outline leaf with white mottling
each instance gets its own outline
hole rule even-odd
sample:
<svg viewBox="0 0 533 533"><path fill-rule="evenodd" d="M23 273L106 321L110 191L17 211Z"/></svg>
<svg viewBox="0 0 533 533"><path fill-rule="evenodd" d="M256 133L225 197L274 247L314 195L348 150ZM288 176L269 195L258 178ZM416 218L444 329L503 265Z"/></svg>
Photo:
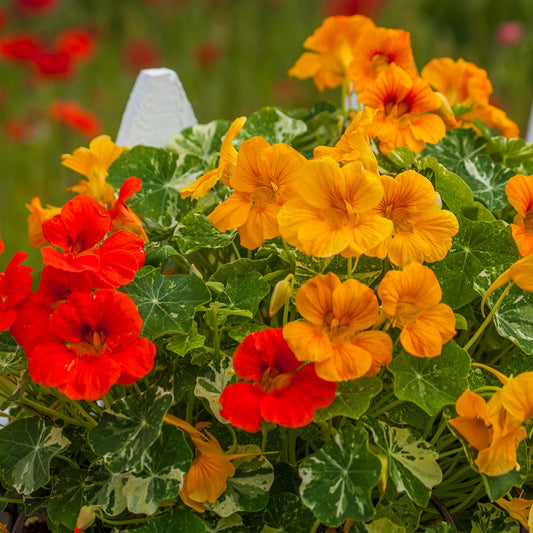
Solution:
<svg viewBox="0 0 533 533"><path fill-rule="evenodd" d="M144 469L139 473L133 473L127 481L124 487L124 493L126 497L128 509L133 513L150 515L156 511L161 501L174 498L182 488L184 474L189 470L192 459L192 453L186 442L183 432L171 425L165 425L159 437L146 454Z"/></svg>
<svg viewBox="0 0 533 533"><path fill-rule="evenodd" d="M386 453L389 463L389 473L396 486L398 492L406 492L415 503L425 508L428 504L431 493L431 489L442 481L442 472L437 462L439 454L430 444L414 435L409 428L399 428L388 425L378 420L365 417L363 421L371 430L376 444Z"/></svg>
<svg viewBox="0 0 533 533"><path fill-rule="evenodd" d="M387 518L379 518L367 524L360 522L354 523L350 528L350 533L405 533L407 532L406 528L393 522Z"/></svg>
<svg viewBox="0 0 533 533"><path fill-rule="evenodd" d="M169 513L156 517L140 527L136 527L125 529L114 529L112 533L205 533L206 529L203 521L200 517L188 510L173 508Z"/></svg>
<svg viewBox="0 0 533 533"><path fill-rule="evenodd" d="M297 495L286 492L272 495L265 513L264 523L265 525L260 533L308 533L311 529L316 519L312 511L305 506Z"/></svg>
<svg viewBox="0 0 533 533"><path fill-rule="evenodd" d="M27 367L27 359L22 348L14 340L11 334L7 330L0 333L0 376L8 375L13 373L17 373L23 370Z"/></svg>
<svg viewBox="0 0 533 533"><path fill-rule="evenodd" d="M84 487L84 497L88 505L95 505L101 508L104 513L109 516L116 516L123 512L127 506L127 500L124 491L124 487L130 476L130 473L113 473L104 467L102 462L98 461L93 463L90 467Z"/></svg>
<svg viewBox="0 0 533 533"><path fill-rule="evenodd" d="M163 276L158 269L146 267L141 270L133 281L121 289L133 299L143 320L143 326L141 335L154 339L165 334L180 332L185 333L189 332L192 324L196 308L210 301L211 295L205 283L195 274L183 275Z"/></svg>
<svg viewBox="0 0 533 533"><path fill-rule="evenodd" d="M0 430L0 475L7 486L13 487L21 494L28 494L45 485L50 479L49 467L51 459L71 443L63 434L62 429L53 426L51 421L41 418L23 418L12 422Z"/></svg>
<svg viewBox="0 0 533 533"><path fill-rule="evenodd" d="M79 511L85 503L83 496L84 483L88 472L72 467L67 467L60 471L52 489L50 500L46 508L48 516L52 522L60 523L72 530L75 527Z"/></svg>
<svg viewBox="0 0 533 533"><path fill-rule="evenodd" d="M222 517L226 517L236 512L256 512L265 508L269 499L269 491L274 479L274 468L265 456L258 455L253 457L236 458L232 462L235 468L235 475L228 479L226 491L222 494L214 504L206 505L207 508ZM238 446L234 453L260 453L260 447L253 445Z"/></svg>
<svg viewBox="0 0 533 533"><path fill-rule="evenodd" d="M471 359L467 352L460 348L455 342L451 341L443 346L441 355L431 358L416 357L404 352L393 359L388 368L394 377L394 386L395 394L399 399L411 401L423 409L429 414L433 415L446 405L455 403L458 398L468 387L468 382L467 378L469 371Z"/></svg>
<svg viewBox="0 0 533 533"><path fill-rule="evenodd" d="M495 505L488 503L478 503L477 506L478 507L472 518L472 528L471 533L520 533L520 527L517 521L510 516L506 511Z"/></svg>
<svg viewBox="0 0 533 533"><path fill-rule="evenodd" d="M365 521L371 518L374 512L371 497L372 488L378 483L381 472L381 461L368 450L368 436L365 430L346 424L333 439L329 441L314 455L306 458L300 463L299 472L301 478L300 493L303 501L325 525L337 527L346 520Z"/></svg>
<svg viewBox="0 0 533 533"><path fill-rule="evenodd" d="M173 396L171 392L159 388L148 390L140 395L131 395L116 401L103 413L97 426L88 433L88 440L94 452L103 458L108 469L112 472L118 473L126 471L137 472L142 470L147 459L148 448L153 444L160 434L163 418L173 401Z"/></svg>

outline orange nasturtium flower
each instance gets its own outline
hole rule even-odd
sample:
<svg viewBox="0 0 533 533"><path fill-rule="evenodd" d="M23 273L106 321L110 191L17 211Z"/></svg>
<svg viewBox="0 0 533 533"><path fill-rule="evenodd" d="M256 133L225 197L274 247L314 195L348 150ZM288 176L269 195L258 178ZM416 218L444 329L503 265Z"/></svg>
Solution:
<svg viewBox="0 0 533 533"><path fill-rule="evenodd" d="M383 195L383 187L377 175L364 169L360 162L349 162L341 168L335 160L330 157L306 162L302 170L299 182L299 197L288 201L279 212L278 218L281 234L289 243L309 255L321 257L337 254L347 257L359 256L377 245L391 233L393 228L392 222L372 211Z"/></svg>
<svg viewBox="0 0 533 533"><path fill-rule="evenodd" d="M510 498L509 500L502 498L496 500L496 503L509 513L510 516L515 519L528 531L533 531L533 512L532 508L533 504L533 500L523 499L525 498Z"/></svg>
<svg viewBox="0 0 533 533"><path fill-rule="evenodd" d="M293 321L286 324L283 329L283 335L298 360L314 362L317 375L328 381L344 381L377 374L382 365L388 364L392 358L392 341L384 331L364 331L373 326L379 316L379 306L374 291L354 278L341 282L335 274L330 272L326 275L316 276L304 284L298 291L296 297L296 306L305 321Z"/></svg>
<svg viewBox="0 0 533 533"><path fill-rule="evenodd" d="M261 452L253 453L225 454L216 438L205 429L210 423L200 423L195 427L185 421L170 414L165 414L164 421L178 427L189 435L195 447L195 457L188 472L184 475L182 488L179 494L182 500L186 505L199 512L205 512L205 503L214 503L223 494L227 487L227 480L235 475L235 469L231 460L243 457L259 456Z"/></svg>
<svg viewBox="0 0 533 533"><path fill-rule="evenodd" d="M413 262L419 263L440 261L444 258L451 247L453 237L458 231L459 227L455 215L449 211L440 209L436 192L428 179L412 169L401 173L394 178L387 176L380 177L385 189L384 196L375 209L380 214L394 222L394 233L374 249L367 252L367 255L376 256L382 259L388 256L392 263L399 266L404 266Z"/></svg>
<svg viewBox="0 0 533 533"><path fill-rule="evenodd" d="M413 77L418 76L411 47L409 32L403 30L380 27L369 27L363 32L353 53L353 60L349 67L348 72L355 91L360 92L368 85L373 82L379 73L391 63L395 63Z"/></svg>
<svg viewBox="0 0 533 533"><path fill-rule="evenodd" d="M117 146L107 135L102 135L93 139L89 144L89 148L81 147L74 150L72 154L66 154L62 155L62 164L67 167L82 175L86 178L79 181L78 185L68 188L81 195L88 195L94 198L102 205L109 209L113 207L116 200L114 190L112 186L106 182L109 166L119 157L122 152L129 148Z"/></svg>
<svg viewBox="0 0 533 533"><path fill-rule="evenodd" d="M25 204L30 213L27 218L28 224L28 232L30 243L32 247L40 247L48 242L44 237L42 231L42 225L43 221L51 219L61 212L61 208L49 205L45 208L43 208L39 197L33 197L30 204Z"/></svg>
<svg viewBox="0 0 533 533"><path fill-rule="evenodd" d="M432 87L446 98L451 107L458 105L471 109L456 116L458 126L476 127L470 122L474 119L482 121L488 126L499 128L506 137L518 137L519 131L517 125L507 117L501 109L489 104L489 98L493 89L486 71L478 67L473 63L467 62L462 59L455 60L445 57L432 59L421 71L421 76L430 83Z"/></svg>
<svg viewBox="0 0 533 533"><path fill-rule="evenodd" d="M246 117L239 117L233 121L223 139L220 151L220 160L217 168L211 170L202 175L192 184L180 190L180 195L184 198L190 197L193 198L202 198L211 190L218 181L222 182L224 185L229 186L230 179L235 169L237 161L237 151L233 144L234 138L238 135L246 121Z"/></svg>
<svg viewBox="0 0 533 533"><path fill-rule="evenodd" d="M374 83L366 87L358 96L359 101L365 105L379 110L370 128L370 135L379 137L380 143L380 151L385 154L399 146L407 147L416 152L420 152L424 147L425 142L436 143L446 135L446 127L444 121L435 113L441 106L441 100L431 89L428 82L419 77L412 78L409 74L392 62L388 67L381 71Z"/></svg>
<svg viewBox="0 0 533 533"><path fill-rule="evenodd" d="M365 169L378 174L378 168L377 160L371 148L367 131L377 112L376 110L366 107L362 110L355 114L351 122L339 140L333 147L325 146L317 146L313 153L314 159L319 159L323 157L329 156L342 165L352 161L360 161Z"/></svg>
<svg viewBox="0 0 533 533"><path fill-rule="evenodd" d="M236 167L230 179L230 185L234 190L230 197L221 204L207 217L221 233L236 228L239 232L242 247L254 249L262 245L265 240L280 236L277 218L280 209L288 199L296 196L300 171L305 161L304 157L290 146L282 143L271 145L263 138L257 136L243 142L239 150Z"/></svg>
<svg viewBox="0 0 533 533"><path fill-rule="evenodd" d="M517 174L509 179L506 188L506 194L509 202L515 209L517 213L511 225L512 234L522 256L533 255L533 175L526 176L522 174Z"/></svg>
<svg viewBox="0 0 533 533"><path fill-rule="evenodd" d="M348 82L348 68L354 57L354 53L360 36L365 29L375 27L371 19L363 15L343 16L339 15L326 18L318 29L304 41L303 46L310 51L302 54L293 67L289 70L288 74L300 79L313 78L315 84L320 91L326 88L334 88Z"/></svg>
<svg viewBox="0 0 533 533"><path fill-rule="evenodd" d="M400 341L403 347L408 353L420 357L434 357L440 355L444 344L453 338L456 332L455 327L455 316L452 309L448 305L441 303L442 291L436 276L431 269L418 263L411 263L405 267L403 271L388 271L378 287L378 294L382 304L382 309L386 317L390 320L393 327L401 328Z"/></svg>

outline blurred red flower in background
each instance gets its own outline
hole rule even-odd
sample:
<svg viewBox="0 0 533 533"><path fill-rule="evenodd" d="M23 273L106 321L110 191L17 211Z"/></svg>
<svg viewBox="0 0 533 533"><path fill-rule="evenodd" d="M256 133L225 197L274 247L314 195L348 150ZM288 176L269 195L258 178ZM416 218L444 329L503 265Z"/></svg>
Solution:
<svg viewBox="0 0 533 533"><path fill-rule="evenodd" d="M326 16L342 15L347 16L351 16L357 14L365 15L373 19L377 19L382 6L386 0L326 0L324 6L324 11Z"/></svg>
<svg viewBox="0 0 533 533"><path fill-rule="evenodd" d="M85 60L91 57L95 51L96 45L94 37L90 31L74 28L63 31L56 40L56 45L59 50L65 53L74 61L80 61Z"/></svg>
<svg viewBox="0 0 533 533"><path fill-rule="evenodd" d="M123 49L121 56L122 63L126 69L136 74L140 70L146 68L151 68L155 67L161 63L161 55L155 45L148 40L140 38L129 41Z"/></svg>
<svg viewBox="0 0 533 533"><path fill-rule="evenodd" d="M202 68L206 68L215 64L219 62L222 56L222 48L220 44L214 41L206 41L201 43L194 48L192 54L193 54L193 58L197 65Z"/></svg>
<svg viewBox="0 0 533 533"><path fill-rule="evenodd" d="M48 50L41 48L37 50L32 59L32 64L37 75L47 78L54 77L68 77L72 72L72 62L70 56L65 51L59 50Z"/></svg>
<svg viewBox="0 0 533 533"><path fill-rule="evenodd" d="M30 33L20 33L10 36L5 36L0 39L0 53L5 59L20 62L29 61L33 59L40 47L39 39L34 35Z"/></svg>
<svg viewBox="0 0 533 533"><path fill-rule="evenodd" d="M77 131L88 138L93 138L101 132L101 126L100 121L96 115L80 106L79 104L73 101L59 100L55 100L50 104L49 109L50 116L53 120L63 124Z"/></svg>
<svg viewBox="0 0 533 533"><path fill-rule="evenodd" d="M501 23L497 26L496 31L495 37L497 42L503 45L512 45L517 43L523 38L524 34L524 27L520 22L516 21L507 21Z"/></svg>
<svg viewBox="0 0 533 533"><path fill-rule="evenodd" d="M22 13L26 15L41 15L54 9L57 4L57 0L15 0L15 5L17 9Z"/></svg>
<svg viewBox="0 0 533 533"><path fill-rule="evenodd" d="M30 119L23 117L15 117L13 116L6 119L4 123L4 135L9 141L22 143L30 141L33 139L35 132L35 128L33 123Z"/></svg>

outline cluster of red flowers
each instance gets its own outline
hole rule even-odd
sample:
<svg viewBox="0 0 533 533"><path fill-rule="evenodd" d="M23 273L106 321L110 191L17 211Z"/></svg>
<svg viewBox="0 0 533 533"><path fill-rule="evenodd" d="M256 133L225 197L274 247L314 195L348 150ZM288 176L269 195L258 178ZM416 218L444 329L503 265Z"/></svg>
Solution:
<svg viewBox="0 0 533 533"><path fill-rule="evenodd" d="M32 292L31 267L20 266L27 254L18 251L0 277L0 330L8 329L28 357L28 369L33 381L58 389L72 399L96 400L104 396L115 383L128 385L146 375L152 369L156 348L149 340L139 337L142 326L142 320L132 299L115 289L130 282L144 262L144 240L130 231L112 231L113 214L92 197L83 195L74 198L65 204L59 213L42 224L44 238L51 245L42 248L44 266L37 291Z"/></svg>

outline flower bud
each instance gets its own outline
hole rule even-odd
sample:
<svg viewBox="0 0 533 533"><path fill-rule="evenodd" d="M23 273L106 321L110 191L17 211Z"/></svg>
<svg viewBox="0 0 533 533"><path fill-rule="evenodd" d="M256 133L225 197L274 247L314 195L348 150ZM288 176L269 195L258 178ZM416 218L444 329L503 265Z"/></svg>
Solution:
<svg viewBox="0 0 533 533"><path fill-rule="evenodd" d="M292 292L292 274L289 274L287 277L277 283L274 288L272 294L270 302L269 311L269 317L271 317L277 313L286 302L289 298Z"/></svg>
<svg viewBox="0 0 533 533"><path fill-rule="evenodd" d="M95 510L99 508L96 506L83 506L80 510L75 526L74 533L80 533L90 526L94 523L96 516Z"/></svg>

